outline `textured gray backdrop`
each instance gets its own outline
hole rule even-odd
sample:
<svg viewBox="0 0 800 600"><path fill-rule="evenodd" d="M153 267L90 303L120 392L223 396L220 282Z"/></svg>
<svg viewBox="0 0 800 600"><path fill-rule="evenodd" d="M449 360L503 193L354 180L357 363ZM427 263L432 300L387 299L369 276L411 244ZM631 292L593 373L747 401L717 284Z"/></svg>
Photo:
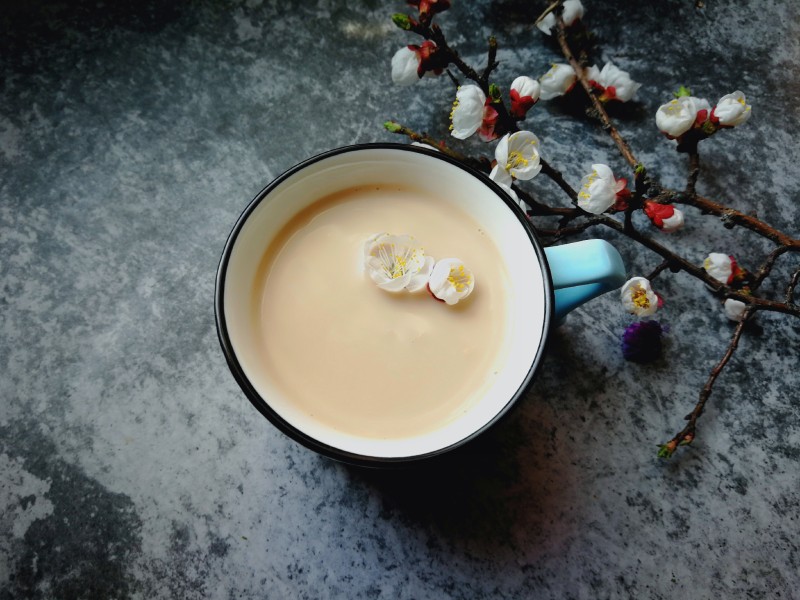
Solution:
<svg viewBox="0 0 800 600"><path fill-rule="evenodd" d="M321 458L284 437L254 410L230 376L217 342L213 312L214 273L226 236L243 207L272 177L310 155L342 144L394 139L380 127L390 117L444 137L453 90L446 80L426 80L407 90L391 86L388 67L393 51L412 40L388 21L402 2L316 0L302 3L247 1L31 2L5 9L0 19L0 598L793 598L800 587L800 421L798 359L800 325L783 316L760 315L717 386L695 445L666 463L655 458L656 447L676 431L733 330L715 298L688 276L664 274L657 285L667 302L661 318L671 326L665 359L645 368L623 361L618 336L630 320L612 294L579 309L555 335L537 384L507 421L442 467L399 473L363 472ZM712 100L740 88L754 106L751 123L704 142L700 192L761 216L797 237L799 217L800 15L795 2L640 2L587 2L587 21L599 35L602 62L612 60L643 83L637 102L618 118L640 158L668 185L682 186L686 160L655 129L653 113L681 83ZM480 63L489 33L500 40L498 83L506 86L517 74L541 75L558 56L531 24L533 13L523 2L459 2L439 20L466 59ZM542 154L575 184L593 161L625 167L606 136L594 126L575 121L560 104L541 102L528 124L542 139ZM754 268L771 246L744 230L725 231L718 222L689 209L686 229L665 241L699 263L709 251L729 251ZM655 256L601 230L622 252L632 274L643 274L659 263ZM765 288L778 293L798 259L784 256ZM531 189L557 199L556 187L540 177ZM488 152L477 140L462 148Z"/></svg>

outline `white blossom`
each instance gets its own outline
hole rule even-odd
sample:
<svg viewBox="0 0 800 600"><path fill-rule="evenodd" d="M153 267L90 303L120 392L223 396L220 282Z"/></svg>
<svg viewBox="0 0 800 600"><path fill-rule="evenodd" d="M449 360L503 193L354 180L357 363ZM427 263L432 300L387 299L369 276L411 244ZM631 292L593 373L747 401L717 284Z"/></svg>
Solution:
<svg viewBox="0 0 800 600"><path fill-rule="evenodd" d="M538 81L528 76L519 76L513 80L510 89L516 91L520 98L531 97L534 102L538 100L540 95L540 85Z"/></svg>
<svg viewBox="0 0 800 600"><path fill-rule="evenodd" d="M585 10L580 0L566 0L563 4L562 18L566 26L570 26L580 19L584 16ZM552 31L556 26L557 22L555 14L550 11L536 26L547 35L551 35Z"/></svg>
<svg viewBox="0 0 800 600"><path fill-rule="evenodd" d="M731 320L738 322L742 320L746 305L744 302L730 298L725 300L724 305L724 310L727 317Z"/></svg>
<svg viewBox="0 0 800 600"><path fill-rule="evenodd" d="M475 284L475 278L472 272L468 270L462 261L456 258L446 258L438 261L433 268L428 281L428 286L432 294L437 298L444 301L449 305L454 305L471 294Z"/></svg>
<svg viewBox="0 0 800 600"><path fill-rule="evenodd" d="M690 96L681 96L659 107L656 114L656 122L659 130L671 137L676 138L682 135L692 128L698 118L698 113L704 110L708 113L711 109L710 105L707 100Z"/></svg>
<svg viewBox="0 0 800 600"><path fill-rule="evenodd" d="M398 50L391 59L391 75L394 83L401 86L407 86L412 85L420 79L418 71L420 60L418 54L412 49L406 46Z"/></svg>
<svg viewBox="0 0 800 600"><path fill-rule="evenodd" d="M581 189L578 195L578 206L588 212L595 214L602 214L615 203L617 192L617 183L611 169L606 164L592 164L592 172L583 177L581 183Z"/></svg>
<svg viewBox="0 0 800 600"><path fill-rule="evenodd" d="M751 117L751 106L747 103L743 93L738 90L730 94L725 95L719 100L713 111L713 116L717 118L721 126L732 127L740 125L746 122Z"/></svg>
<svg viewBox="0 0 800 600"><path fill-rule="evenodd" d="M611 100L615 99L624 102L631 100L641 86L641 84L633 81L628 72L621 70L612 63L608 61L601 71L595 66L590 67L587 71L587 77L604 90L603 93L607 100Z"/></svg>
<svg viewBox="0 0 800 600"><path fill-rule="evenodd" d="M658 309L658 298L651 286L649 280L643 277L633 277L624 284L621 290L621 301L625 309L629 312L638 316L652 316Z"/></svg>
<svg viewBox="0 0 800 600"><path fill-rule="evenodd" d="M574 69L569 64L559 64L557 63L552 65L551 69L540 78L540 97L545 100L549 100L565 94L573 87L577 79Z"/></svg>
<svg viewBox="0 0 800 600"><path fill-rule="evenodd" d="M536 135L529 131L520 131L512 134L506 134L500 141L495 150L496 165L490 174L491 178L497 182L510 186L512 179L530 180L541 171L540 155L538 149L539 141Z"/></svg>
<svg viewBox="0 0 800 600"><path fill-rule="evenodd" d="M393 235L386 233L380 233L372 236L364 243L364 258L365 270L374 283L383 290L391 292L399 292L403 290L413 292L423 289L426 285L434 263L434 258L425 255L422 247L409 235Z"/></svg>
<svg viewBox="0 0 800 600"><path fill-rule="evenodd" d="M720 253L710 253L704 261L703 267L708 274L715 279L726 285L733 272L733 262L730 256Z"/></svg>
<svg viewBox="0 0 800 600"><path fill-rule="evenodd" d="M481 126L483 119L486 96L478 86L469 84L458 88L454 104L450 114L451 126L451 135L458 139L466 139L475 133Z"/></svg>

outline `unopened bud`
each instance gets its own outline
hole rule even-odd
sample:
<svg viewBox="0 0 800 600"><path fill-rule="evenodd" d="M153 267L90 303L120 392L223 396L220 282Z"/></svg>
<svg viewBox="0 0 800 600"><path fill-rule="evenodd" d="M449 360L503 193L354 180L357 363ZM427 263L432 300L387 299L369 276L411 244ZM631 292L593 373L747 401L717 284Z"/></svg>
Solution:
<svg viewBox="0 0 800 600"><path fill-rule="evenodd" d="M393 121L387 121L383 124L386 130L392 133L399 133L403 127L397 123Z"/></svg>
<svg viewBox="0 0 800 600"><path fill-rule="evenodd" d="M678 90L678 91L673 93L673 95L677 98L679 98L685 96L692 96L691 91L690 89L682 85L681 85Z"/></svg>
<svg viewBox="0 0 800 600"><path fill-rule="evenodd" d="M399 28L405 30L409 30L412 24L410 19L408 15L401 13L394 13L391 18L394 24Z"/></svg>

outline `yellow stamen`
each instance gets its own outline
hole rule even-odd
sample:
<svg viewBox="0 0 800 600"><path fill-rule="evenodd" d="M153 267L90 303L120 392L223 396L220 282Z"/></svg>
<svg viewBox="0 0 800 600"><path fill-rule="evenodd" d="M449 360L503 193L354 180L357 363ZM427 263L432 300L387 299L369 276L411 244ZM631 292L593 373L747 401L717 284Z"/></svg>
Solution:
<svg viewBox="0 0 800 600"><path fill-rule="evenodd" d="M640 287L633 292L632 297L633 304L643 309L648 309L650 305L646 290Z"/></svg>

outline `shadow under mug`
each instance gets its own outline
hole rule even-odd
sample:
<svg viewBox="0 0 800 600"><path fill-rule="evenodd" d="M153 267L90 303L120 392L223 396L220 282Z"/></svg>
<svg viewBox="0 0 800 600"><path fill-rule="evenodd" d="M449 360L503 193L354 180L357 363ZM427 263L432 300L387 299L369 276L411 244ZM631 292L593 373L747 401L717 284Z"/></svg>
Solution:
<svg viewBox="0 0 800 600"><path fill-rule="evenodd" d="M285 172L260 192L241 214L226 242L217 272L215 298L216 325L222 349L235 379L254 406L281 431L307 447L326 456L359 465L380 467L413 463L448 453L480 435L504 416L519 399L530 384L541 361L548 333L567 313L588 300L622 285L626 277L620 254L603 240L590 240L543 249L522 209L498 186L485 175L441 153L411 145L387 144L365 144L340 148L315 156ZM259 361L260 330L252 321L257 313L253 292L259 265L270 243L295 215L315 202L335 192L366 185L411 185L431 196L446 199L468 213L494 241L507 269L509 282L504 349L506 359L500 376L466 413L435 431L400 439L374 439L340 432L303 413L270 379Z"/></svg>

